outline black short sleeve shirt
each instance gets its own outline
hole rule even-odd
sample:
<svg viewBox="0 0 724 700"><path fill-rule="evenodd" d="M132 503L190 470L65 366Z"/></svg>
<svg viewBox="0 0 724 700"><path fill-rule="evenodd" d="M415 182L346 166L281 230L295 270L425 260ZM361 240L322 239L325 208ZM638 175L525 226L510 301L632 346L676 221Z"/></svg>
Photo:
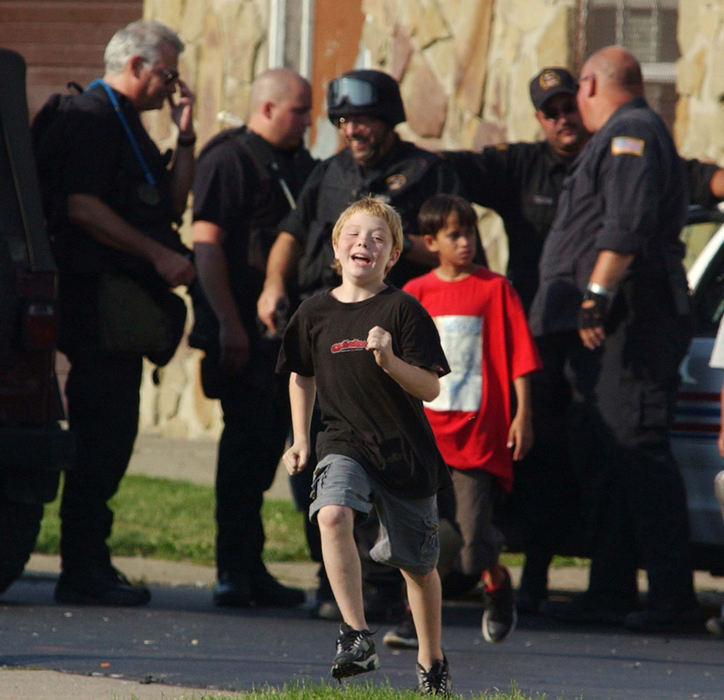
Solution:
<svg viewBox="0 0 724 700"><path fill-rule="evenodd" d="M180 251L185 250L173 225L176 217L171 199L169 174L166 167L166 161L146 131L136 110L123 94L114 91L121 112L146 165L155 182L153 199L149 199L146 174L119 117L103 87L98 85L79 95L73 96L55 118L36 145L39 174L46 204L46 214L52 234L63 234L54 248L60 270L97 274L101 269L141 267L146 274L154 274L150 265L99 243L80 228L70 225L67 219L67 196L75 194L88 194L96 196L130 224L167 246Z"/></svg>
<svg viewBox="0 0 724 700"><path fill-rule="evenodd" d="M438 450L420 400L407 393L376 364L373 354L365 349L369 329L377 325L391 333L394 353L406 362L434 371L440 376L450 372L434 323L422 306L411 296L391 286L369 299L353 303L341 303L328 292L321 292L304 301L292 318L285 334L277 368L277 372L295 372L304 376L314 376L325 429L318 437L317 452L318 460L331 453L343 454L360 462L371 476L395 493L411 498L429 497L450 480L447 469Z"/></svg>
<svg viewBox="0 0 724 700"><path fill-rule="evenodd" d="M574 163L571 174L564 182L555 219L544 248L540 264L541 282L531 313L531 326L536 334L576 329L578 307L599 252L604 249L635 256L628 273L650 287L659 285L661 305L669 304L671 297L667 286L669 273L680 264L684 248L678 240L688 201L688 183L683 164L663 123L642 98L636 98L620 107L594 136Z"/></svg>

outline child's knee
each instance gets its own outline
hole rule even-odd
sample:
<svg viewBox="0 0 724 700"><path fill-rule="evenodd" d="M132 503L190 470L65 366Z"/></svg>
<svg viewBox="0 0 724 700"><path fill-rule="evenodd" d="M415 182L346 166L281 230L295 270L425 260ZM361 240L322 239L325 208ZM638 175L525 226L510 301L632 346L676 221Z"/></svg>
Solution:
<svg viewBox="0 0 724 700"><path fill-rule="evenodd" d="M345 506L333 505L329 505L321 507L317 514L317 520L320 530L334 530L343 527L348 527L353 524L353 512L351 508Z"/></svg>

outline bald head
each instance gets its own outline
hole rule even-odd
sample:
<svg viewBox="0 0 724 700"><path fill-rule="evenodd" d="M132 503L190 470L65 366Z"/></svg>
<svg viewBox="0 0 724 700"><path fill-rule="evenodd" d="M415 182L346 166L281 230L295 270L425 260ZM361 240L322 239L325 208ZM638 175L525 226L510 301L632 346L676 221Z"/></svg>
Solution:
<svg viewBox="0 0 724 700"><path fill-rule="evenodd" d="M265 71L255 78L252 84L250 94L250 115L260 109L266 101L280 101L297 87L304 85L308 86L307 81L294 71L286 68L273 68Z"/></svg>
<svg viewBox="0 0 724 700"><path fill-rule="evenodd" d="M591 56L587 62L592 70L606 86L608 89L621 91L632 96L643 96L643 79L640 64L634 55L625 48L617 46L610 46L602 49Z"/></svg>
<svg viewBox="0 0 724 700"><path fill-rule="evenodd" d="M299 145L303 139L306 128L310 125L311 91L309 83L295 71L285 68L273 68L263 72L253 81L250 96L248 127L275 147L285 149L293 148Z"/></svg>
<svg viewBox="0 0 724 700"><path fill-rule="evenodd" d="M631 52L621 46L608 46L596 52L584 63L579 80L579 88L577 99L580 112L587 130L593 132L601 128L616 109L627 102L644 94L642 73L639 62Z"/></svg>

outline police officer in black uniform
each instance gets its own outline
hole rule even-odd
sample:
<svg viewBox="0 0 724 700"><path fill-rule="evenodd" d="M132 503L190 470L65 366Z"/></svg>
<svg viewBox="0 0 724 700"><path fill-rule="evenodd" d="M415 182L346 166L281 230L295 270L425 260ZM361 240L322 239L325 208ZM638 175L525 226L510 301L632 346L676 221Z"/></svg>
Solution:
<svg viewBox="0 0 724 700"><path fill-rule="evenodd" d="M568 620L587 622L621 622L631 629L649 631L679 629L702 622L694 592L688 554L688 523L683 482L670 450L669 436L678 381L678 366L691 339L686 277L681 262L683 247L678 238L689 198L685 168L661 119L645 104L640 66L634 56L620 47L606 47L585 61L579 81L578 104L585 126L594 134L564 185L556 217L541 258L541 284L531 310L531 323L537 334L578 331L582 343L570 342L568 358L574 371L575 386L590 417L603 471L599 491L601 520L595 538L588 590L568 604L544 603L541 609ZM649 575L647 609L638 612L636 569L641 560Z"/></svg>
<svg viewBox="0 0 724 700"><path fill-rule="evenodd" d="M331 267L333 260L331 233L339 214L352 202L364 195L379 197L393 205L402 217L405 242L402 256L389 275L390 283L400 286L409 279L428 270L437 263L417 232L417 212L422 203L433 194L459 191L458 178L449 164L436 155L400 139L394 132L395 125L405 120L405 113L398 86L393 78L379 70L353 70L330 82L327 97L328 117L344 137L346 148L319 164L309 178L297 201L297 207L279 225L280 232L270 253L264 290L258 302L258 315L273 332L276 328L274 317L275 309L291 295L306 296L339 283L339 277ZM375 563L362 551L366 592L366 607L370 619L397 621L402 615L399 574L393 570ZM291 480L297 503L302 511L308 510L309 485L314 468L309 468ZM321 569L318 603L323 604L333 599ZM307 532L312 556L321 561L318 537L313 530Z"/></svg>
<svg viewBox="0 0 724 700"><path fill-rule="evenodd" d="M448 151L443 154L453 164L465 186L465 193L471 201L496 211L503 220L509 248L507 275L528 311L538 285L538 264L544 241L553 220L561 187L569 166L584 146L589 136L582 124L575 100L577 85L572 75L564 68L546 67L530 80L530 96L535 109L535 116L544 134L544 139L537 142L504 143L486 147L479 153L468 151Z"/></svg>
<svg viewBox="0 0 724 700"><path fill-rule="evenodd" d="M105 49L105 76L79 95L65 98L55 114L44 109L35 122L36 156L49 229L60 274L59 298L61 310L59 346L71 363L66 389L70 427L77 437L78 449L73 468L66 473L60 510L62 571L54 593L57 602L111 605L138 605L147 603L151 596L146 586L134 586L112 566L107 541L114 516L107 504L117 489L129 463L138 428L143 353L102 343L99 297L102 280L121 277L150 292L168 294L168 288L192 282L195 272L175 226L185 207L194 165L193 95L178 74L178 56L184 46L174 31L158 22L137 21L116 32ZM171 168L143 127L139 113L162 108L167 102L179 131L176 153ZM123 312L123 297L113 306Z"/></svg>
<svg viewBox="0 0 724 700"><path fill-rule="evenodd" d="M303 145L304 134L310 123L311 90L307 81L291 70L276 67L258 75L251 88L249 125L223 132L212 139L200 154L194 185L194 248L201 288L193 291L196 322L189 343L206 351L202 364L202 385L207 396L220 399L225 422L219 446L216 477L217 563L218 581L213 594L215 605L241 607L253 604L289 607L304 603L304 591L281 585L266 569L262 560L264 536L261 514L263 494L271 484L290 428L287 382L273 373L280 342L267 336L256 320L256 301L261 291L267 258L280 219L294 207L294 199L316 162Z"/></svg>

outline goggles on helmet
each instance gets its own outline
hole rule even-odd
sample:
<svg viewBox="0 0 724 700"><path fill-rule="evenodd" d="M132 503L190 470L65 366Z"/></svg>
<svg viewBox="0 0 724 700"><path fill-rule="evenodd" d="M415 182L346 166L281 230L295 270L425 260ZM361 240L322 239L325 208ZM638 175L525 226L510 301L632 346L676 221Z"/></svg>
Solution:
<svg viewBox="0 0 724 700"><path fill-rule="evenodd" d="M341 77L330 83L328 91L328 107L334 109L342 107L345 103L352 107L362 107L376 104L377 95L375 86L368 82L354 77Z"/></svg>

